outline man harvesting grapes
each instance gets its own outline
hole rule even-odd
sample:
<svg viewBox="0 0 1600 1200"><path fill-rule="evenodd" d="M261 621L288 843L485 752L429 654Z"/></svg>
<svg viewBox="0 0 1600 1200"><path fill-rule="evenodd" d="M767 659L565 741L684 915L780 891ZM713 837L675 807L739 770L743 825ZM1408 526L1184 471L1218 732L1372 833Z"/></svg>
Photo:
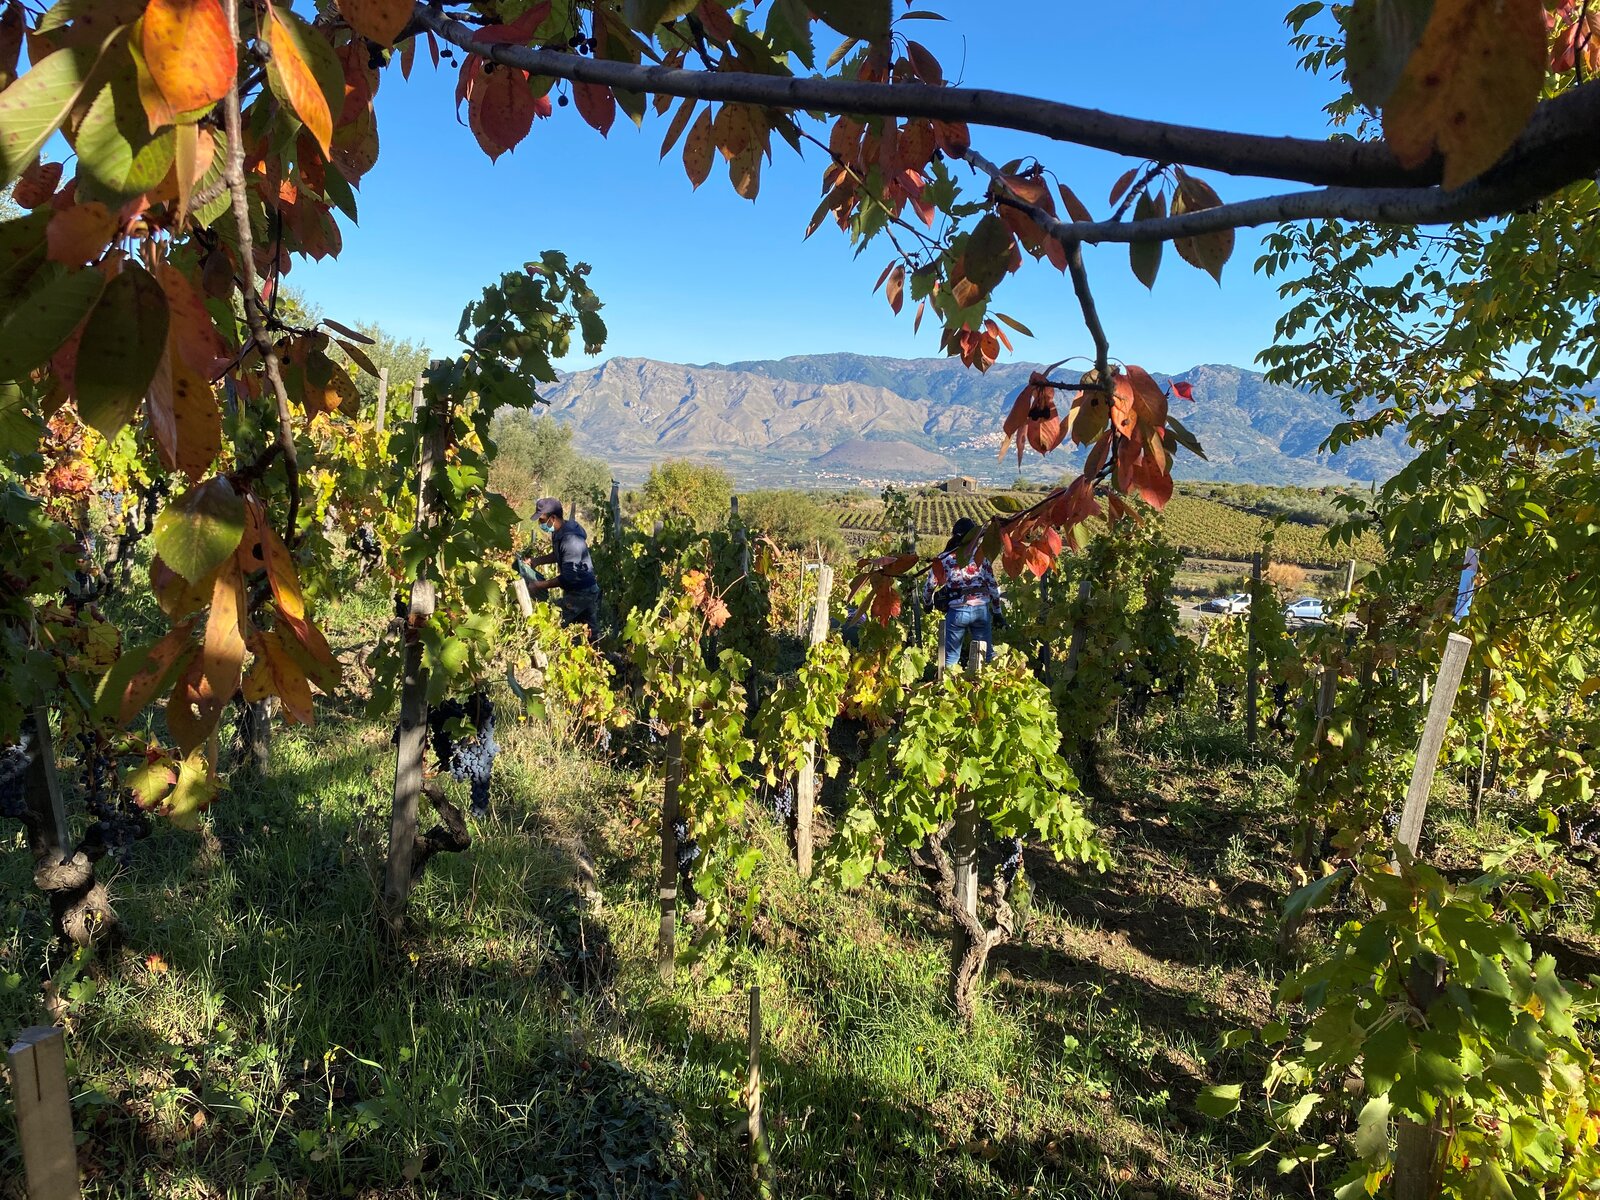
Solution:
<svg viewBox="0 0 1600 1200"><path fill-rule="evenodd" d="M555 578L530 580L530 590L541 591L560 589L562 593L557 602L563 623L587 625L591 639L598 638L598 616L600 593L584 529L577 521L565 519L562 504L557 500L549 497L536 500L535 517L541 531L551 536L552 553L538 557L530 557L531 550L524 553L530 566L557 566Z"/></svg>

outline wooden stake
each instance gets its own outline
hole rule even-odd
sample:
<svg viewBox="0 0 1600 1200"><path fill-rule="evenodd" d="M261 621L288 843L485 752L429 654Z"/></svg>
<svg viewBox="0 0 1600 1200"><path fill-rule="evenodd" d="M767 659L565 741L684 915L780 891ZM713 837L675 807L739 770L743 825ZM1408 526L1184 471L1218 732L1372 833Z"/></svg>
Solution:
<svg viewBox="0 0 1600 1200"><path fill-rule="evenodd" d="M428 671L424 664L420 628L434 612L436 601L434 585L427 575L429 563L423 562L412 585L407 625L389 843L385 874L384 897L385 919L393 932L401 932L413 882L413 857L423 779L423 755L427 738L427 701ZM443 461L447 434L448 400L438 403L430 428L423 439L417 473L417 528L424 528L433 522L429 484L436 465ZM413 392L413 414L420 414L423 400L422 384L418 383Z"/></svg>
<svg viewBox="0 0 1600 1200"><path fill-rule="evenodd" d="M64 1035L60 1028L47 1026L25 1029L8 1053L17 1128L29 1200L79 1200L79 1175L65 1067Z"/></svg>
<svg viewBox="0 0 1600 1200"><path fill-rule="evenodd" d="M521 615L525 618L531 617L533 613L533 603L527 582L519 573L513 578L512 585L513 592Z"/></svg>
<svg viewBox="0 0 1600 1200"><path fill-rule="evenodd" d="M1480 759L1473 791L1475 822L1481 820L1481 808L1487 777L1492 690L1492 676L1490 668L1485 667L1480 678L1479 695L1481 731L1480 740Z"/></svg>
<svg viewBox="0 0 1600 1200"><path fill-rule="evenodd" d="M618 481L612 479L609 503L612 536L620 540L622 532L622 519Z"/></svg>
<svg viewBox="0 0 1600 1200"><path fill-rule="evenodd" d="M663 983L670 986L674 979L676 954L675 925L678 884L678 840L675 826L680 819L679 792L682 770L682 732L673 729L668 738L667 769L661 815L661 865L659 879L660 916L657 953L659 974Z"/></svg>
<svg viewBox="0 0 1600 1200"><path fill-rule="evenodd" d="M912 645L921 647L923 637L922 609L917 596L913 594L910 605L912 620ZM917 530L913 519L906 525L902 545L903 553L911 554L917 551Z"/></svg>
<svg viewBox="0 0 1600 1200"><path fill-rule="evenodd" d="M1355 578L1356 566L1356 561L1353 557L1348 563L1347 572L1343 593L1345 598L1349 598L1352 595Z"/></svg>
<svg viewBox="0 0 1600 1200"><path fill-rule="evenodd" d="M1467 637L1452 633L1448 638L1418 749L1397 838L1412 854L1416 854L1429 795L1439 755L1472 643Z"/></svg>
<svg viewBox="0 0 1600 1200"><path fill-rule="evenodd" d="M797 871L802 879L809 879L812 873L814 846L814 806L816 791L816 742L808 741L804 748L804 756L796 779L794 816ZM830 608L833 573L831 565L823 564L818 568L817 593L810 630L810 645L816 645L826 640L831 626Z"/></svg>
<svg viewBox="0 0 1600 1200"><path fill-rule="evenodd" d="M1255 609L1259 602L1262 573L1262 557L1259 551L1252 554L1251 609L1247 616L1246 695L1245 702L1246 714L1246 744L1252 747L1256 744L1257 738L1259 687L1258 674L1258 647L1256 634Z"/></svg>
<svg viewBox="0 0 1600 1200"><path fill-rule="evenodd" d="M377 396L375 420L376 431L382 433L385 429L389 382L389 373L387 367L380 367L378 371Z"/></svg>
<svg viewBox="0 0 1600 1200"><path fill-rule="evenodd" d="M1083 613L1089 599L1091 587L1089 578L1086 574L1080 581L1077 590L1075 605L1076 609L1068 653L1065 674L1068 680L1074 678L1079 665L1082 646L1086 631L1086 623Z"/></svg>

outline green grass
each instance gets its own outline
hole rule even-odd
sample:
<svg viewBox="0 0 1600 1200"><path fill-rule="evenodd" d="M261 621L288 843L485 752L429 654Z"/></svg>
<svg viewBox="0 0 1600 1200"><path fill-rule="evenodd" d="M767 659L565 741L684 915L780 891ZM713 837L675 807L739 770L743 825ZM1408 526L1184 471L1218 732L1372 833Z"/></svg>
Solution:
<svg viewBox="0 0 1600 1200"><path fill-rule="evenodd" d="M1120 857L1117 877L1085 877L1039 862L1035 919L1028 943L998 952L978 1024L964 1032L945 1006L948 933L911 877L849 895L799 883L780 830L764 816L754 826L767 851L757 918L734 944L728 992L702 968L680 969L679 987L664 990L654 972L654 797L637 800L628 777L527 726L507 730L490 820L466 854L436 858L415 896L413 934L391 945L372 916L385 841L392 752L385 728L335 708L311 731L279 731L271 771L258 782L236 775L200 835L164 828L137 847L130 868L109 873L125 941L65 982L17 846L0 861L7 895L0 1018L13 1030L44 1019L39 988L53 969L65 992L88 1196L744 1196L752 1193L738 1092L745 1074L745 985L760 982L766 1011L765 1098L778 1191L785 1196L1114 1196L1132 1184L1188 1196L1238 1194L1226 1163L1240 1136L1193 1113L1191 1098L1209 1076L1202 1053L1223 1026L1261 1008L1265 983L1226 943L1173 931L1215 904L1200 885L1173 910L1165 852L1114 813L1100 814ZM591 914L578 892L574 862L581 844L596 860L604 907ZM0 1179L17 1171L14 1147L0 1139ZM1220 1013L1208 998L1221 985L1242 1001ZM1180 870L1208 876L1214 866L1203 855Z"/></svg>
<svg viewBox="0 0 1600 1200"><path fill-rule="evenodd" d="M1116 861L1104 877L1030 858L1035 900L1025 941L996 951L975 1027L962 1030L945 1002L949 933L919 880L904 873L849 895L798 881L778 825L754 813L750 833L765 849L754 921L732 935L727 976L680 966L677 987L663 988L655 971L656 794L636 793L632 774L586 756L538 724L504 729L491 818L465 854L436 857L414 898L412 932L392 943L374 918L393 766L388 727L358 717L353 703L325 707L314 730L278 731L272 769L260 780L236 773L198 835L164 827L107 877L123 924L123 945L77 967L58 962L19 844L1 857L0 1018L12 1030L46 1019L42 984L52 976L64 997L88 1197L674 1197L754 1195L739 1094L746 1073L746 986L763 988L765 1105L776 1193L785 1197L1228 1197L1280 1195L1270 1170L1233 1173L1228 1160L1260 1140L1246 1124L1210 1122L1193 1105L1205 1085L1260 1074L1239 1052L1209 1060L1222 1031L1265 1020L1281 961L1272 942L1276 907L1291 886L1286 764L1271 741L1248 767L1239 728L1192 716L1153 719L1106 755L1106 786L1090 806ZM355 644L385 616L386 590L376 582L330 615L334 645ZM1491 844L1497 817L1466 825L1458 803L1438 808L1454 845ZM0 1181L19 1173L8 1110L0 1118ZM579 858L594 861L601 904L593 910L579 889Z"/></svg>

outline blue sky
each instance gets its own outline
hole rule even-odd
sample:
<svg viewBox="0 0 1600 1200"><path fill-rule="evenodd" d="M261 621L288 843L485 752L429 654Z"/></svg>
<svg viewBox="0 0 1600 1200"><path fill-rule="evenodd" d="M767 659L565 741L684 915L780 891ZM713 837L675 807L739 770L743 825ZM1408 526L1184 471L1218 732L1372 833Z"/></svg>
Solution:
<svg viewBox="0 0 1600 1200"><path fill-rule="evenodd" d="M621 115L604 141L568 107L537 126L522 147L492 164L453 112L454 69L432 67L424 50L409 82L388 71L378 97L381 158L362 186L360 225L345 228L345 252L334 262L297 264L289 279L336 320L375 320L392 332L450 354L461 307L499 274L552 247L591 263L611 335L604 356L640 356L699 363L841 350L912 357L938 355L938 329L931 321L912 334L909 308L897 319L871 287L891 254L887 242L855 261L845 237L830 224L805 241L803 231L818 198L822 153L813 147L802 161L780 142L755 204L736 197L718 164L697 193L686 180L677 151L657 161L666 120L649 115L641 131ZM908 31L939 54L948 77L1128 114L1257 132L1322 137L1332 85L1298 71L1278 3L1244 0L1219 6L1163 1L1139 6L1071 1L948 2L938 6L952 21L908 23ZM1153 294L1131 278L1125 247L1088 248L1087 262L1116 357L1173 372L1206 361L1247 365L1269 341L1281 304L1271 283L1252 272L1258 235L1243 230L1221 287L1168 252ZM1001 288L996 305L1033 328L1036 339L1017 338L1018 358L1049 360L1090 352L1067 281L1047 265L1029 262ZM1032 153L1073 186L1098 215L1128 160L1001 131L974 128L974 145L995 161ZM1272 184L1207 174L1226 201L1278 190ZM575 356L563 364L574 369L599 360Z"/></svg>

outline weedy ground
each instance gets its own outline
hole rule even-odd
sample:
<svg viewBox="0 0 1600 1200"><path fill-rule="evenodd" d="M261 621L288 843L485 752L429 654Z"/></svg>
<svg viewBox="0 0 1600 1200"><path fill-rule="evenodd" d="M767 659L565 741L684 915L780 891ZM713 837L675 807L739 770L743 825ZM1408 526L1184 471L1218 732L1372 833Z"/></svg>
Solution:
<svg viewBox="0 0 1600 1200"><path fill-rule="evenodd" d="M91 960L58 959L19 843L1 856L0 1025L9 1032L45 1020L45 980L68 1024L79 1152L89 1197L735 1197L759 1195L744 1142L747 985L762 987L764 1102L773 1193L786 1197L1253 1197L1304 1192L1304 1180L1228 1166L1262 1131L1200 1116L1193 1099L1207 1082L1260 1076L1241 1052L1209 1057L1223 1031L1265 1020L1283 963L1274 946L1275 910L1290 887L1286 769L1276 746L1248 759L1237 728L1171 719L1109 755L1106 792L1092 806L1117 862L1105 876L1029 858L1034 903L1025 941L997 952L977 1023L963 1030L947 1010L948 932L914 875L895 876L850 895L797 880L777 821L753 810L750 824L765 851L753 916L730 941L719 967L683 966L669 989L655 972L656 795L540 724L504 728L489 818L466 853L436 857L414 898L412 932L393 943L374 921L393 765L388 726L363 719L354 704L328 707L314 730L278 731L271 770L258 779L237 772L198 834L162 827L109 876L124 933L120 946ZM0 1197L22 1195L9 1107L0 1124ZM336 647L381 622L386 600L375 596L334 633ZM1493 819L1457 834L1493 839Z"/></svg>

